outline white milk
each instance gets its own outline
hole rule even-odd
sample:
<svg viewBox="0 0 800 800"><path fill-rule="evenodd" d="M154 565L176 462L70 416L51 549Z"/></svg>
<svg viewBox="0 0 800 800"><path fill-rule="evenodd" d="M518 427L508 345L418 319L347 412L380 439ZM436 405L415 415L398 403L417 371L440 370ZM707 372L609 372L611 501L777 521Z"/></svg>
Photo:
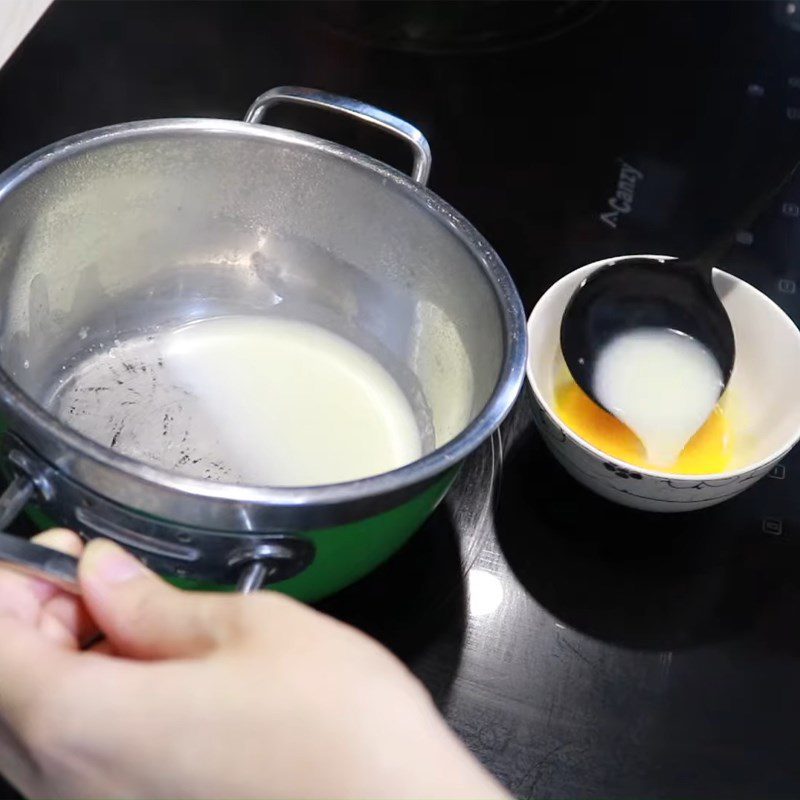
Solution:
<svg viewBox="0 0 800 800"><path fill-rule="evenodd" d="M721 371L716 360L707 348L691 337L670 329L642 328L617 336L601 352L593 377L594 394L603 406L636 433L646 450L648 461L655 466L665 468L672 466L689 440L707 420L719 399L723 384Z"/></svg>
<svg viewBox="0 0 800 800"><path fill-rule="evenodd" d="M416 460L422 454L420 433L411 405L393 378L372 356L350 342L318 326L298 321L239 316L205 320L153 336L131 339L84 362L53 399L58 416L84 434L124 454L197 477L274 486L299 486L341 482L385 472Z"/></svg>

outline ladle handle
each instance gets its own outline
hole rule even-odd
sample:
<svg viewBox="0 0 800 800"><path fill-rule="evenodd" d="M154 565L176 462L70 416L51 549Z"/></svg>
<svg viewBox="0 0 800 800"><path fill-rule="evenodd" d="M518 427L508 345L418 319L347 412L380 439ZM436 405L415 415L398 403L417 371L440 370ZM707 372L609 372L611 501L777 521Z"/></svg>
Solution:
<svg viewBox="0 0 800 800"><path fill-rule="evenodd" d="M770 124L770 115L759 94L748 97L728 138L718 149L719 159L715 164L717 180L714 184L712 193L706 197L709 210L706 215L710 234L700 252L695 254L693 260L709 267L718 266L718 260L728 252L735 242L738 233L749 229L796 174L800 163L800 136L795 126L783 124L776 132Z"/></svg>
<svg viewBox="0 0 800 800"><path fill-rule="evenodd" d="M280 103L293 103L325 109L356 118L395 136L409 144L412 148L414 161L411 176L414 181L424 186L427 182L431 168L432 158L429 145L423 134L408 122L366 103L350 98L318 90L299 87L284 86L271 89L258 97L251 106L245 117L245 123L259 123L268 109Z"/></svg>

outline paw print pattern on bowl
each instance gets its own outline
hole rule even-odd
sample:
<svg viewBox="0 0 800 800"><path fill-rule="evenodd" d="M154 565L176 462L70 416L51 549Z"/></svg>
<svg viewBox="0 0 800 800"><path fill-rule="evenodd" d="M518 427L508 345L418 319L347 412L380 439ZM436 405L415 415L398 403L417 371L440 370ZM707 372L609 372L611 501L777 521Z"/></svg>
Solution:
<svg viewBox="0 0 800 800"><path fill-rule="evenodd" d="M613 473L617 476L623 479L629 479L642 480L642 475L636 472L610 462L604 462L605 469Z"/></svg>

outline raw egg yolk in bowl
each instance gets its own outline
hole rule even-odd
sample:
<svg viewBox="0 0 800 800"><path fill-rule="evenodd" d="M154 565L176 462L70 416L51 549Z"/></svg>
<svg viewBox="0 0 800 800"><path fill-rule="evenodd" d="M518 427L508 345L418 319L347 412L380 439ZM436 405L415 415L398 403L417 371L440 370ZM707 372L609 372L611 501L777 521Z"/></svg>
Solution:
<svg viewBox="0 0 800 800"><path fill-rule="evenodd" d="M572 379L564 366L557 377L555 395L555 410L560 420L576 434L599 450L617 459L638 467L677 474L698 475L721 473L730 468L733 456L733 440L729 397L727 392L706 421L687 443L676 462L668 469L648 463L644 446L632 430L589 398Z"/></svg>

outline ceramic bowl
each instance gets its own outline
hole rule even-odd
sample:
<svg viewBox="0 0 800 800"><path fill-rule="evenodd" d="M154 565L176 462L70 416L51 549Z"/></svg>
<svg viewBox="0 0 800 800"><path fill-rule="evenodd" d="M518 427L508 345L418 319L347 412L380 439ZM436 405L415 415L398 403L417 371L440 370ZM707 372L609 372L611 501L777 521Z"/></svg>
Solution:
<svg viewBox="0 0 800 800"><path fill-rule="evenodd" d="M554 393L559 364L563 362L559 341L561 318L572 293L593 270L633 258L669 260L670 256L630 255L598 261L571 272L554 284L540 299L527 322L529 342L527 373L535 401L535 422L552 454L573 477L595 492L615 502L639 509L663 512L689 511L713 505L739 494L769 472L800 438L800 332L790 318L770 299L746 282L721 270L714 269L713 282L732 321L737 344L736 363L727 391L731 399L730 425L734 438L732 466L725 472L705 475L679 475L640 468L604 453L570 430L555 414Z"/></svg>

